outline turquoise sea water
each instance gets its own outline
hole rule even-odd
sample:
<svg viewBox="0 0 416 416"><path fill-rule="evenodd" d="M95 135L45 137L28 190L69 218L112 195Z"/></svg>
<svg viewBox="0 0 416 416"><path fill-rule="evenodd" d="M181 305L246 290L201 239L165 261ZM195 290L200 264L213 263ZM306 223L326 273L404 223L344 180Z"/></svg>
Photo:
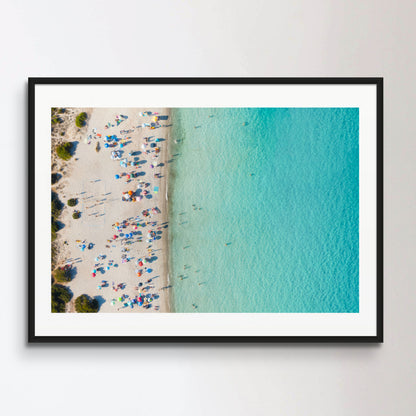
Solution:
<svg viewBox="0 0 416 416"><path fill-rule="evenodd" d="M355 108L191 108L173 110L173 139L171 145L172 158L169 183L170 237L170 274L173 310L181 312L359 312L359 111Z"/></svg>

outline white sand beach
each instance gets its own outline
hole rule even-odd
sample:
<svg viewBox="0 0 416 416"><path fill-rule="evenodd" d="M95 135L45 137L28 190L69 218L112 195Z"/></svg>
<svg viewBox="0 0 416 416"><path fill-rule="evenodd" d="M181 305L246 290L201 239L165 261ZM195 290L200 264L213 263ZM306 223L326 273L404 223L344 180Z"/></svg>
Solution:
<svg viewBox="0 0 416 416"><path fill-rule="evenodd" d="M67 306L67 312L75 312L74 301L79 295L86 294L97 299L100 305L99 312L124 313L150 312L154 311L169 312L168 249L167 199L168 147L170 136L170 115L168 109L120 108L115 109L95 108L91 109L68 109L74 116L84 110L88 113L87 125L80 130L75 127L73 121L69 122L63 141L77 141L73 157L67 162L57 159L57 168L63 167L65 172L56 185L52 187L58 194L65 207L59 219L65 226L57 233L57 266L71 264L73 269L73 280L65 284L74 294ZM123 192L130 192L136 201L122 201ZM111 160L113 150L121 150L121 160ZM67 205L69 198L78 198L78 204L72 208ZM115 146L106 148L107 136L117 136L118 142L111 140L107 143ZM73 210L81 211L80 219L72 219ZM156 128L144 127L142 123L153 123ZM122 166L120 162L127 159L128 167ZM148 217L143 215L144 210L148 212ZM57 143L52 140L52 149ZM95 150L98 142L100 150Z"/></svg>

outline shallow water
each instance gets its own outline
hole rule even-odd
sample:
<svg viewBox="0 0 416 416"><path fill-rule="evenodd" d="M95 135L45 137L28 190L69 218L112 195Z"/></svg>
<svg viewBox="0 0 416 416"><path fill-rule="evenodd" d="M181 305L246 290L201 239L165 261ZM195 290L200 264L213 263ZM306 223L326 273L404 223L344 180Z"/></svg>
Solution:
<svg viewBox="0 0 416 416"><path fill-rule="evenodd" d="M177 312L358 312L359 298L358 254L359 194L358 108L337 109L198 108L194 109L174 109L173 114L173 138L179 142L171 144L172 158L169 183L170 201L170 270L173 310Z"/></svg>

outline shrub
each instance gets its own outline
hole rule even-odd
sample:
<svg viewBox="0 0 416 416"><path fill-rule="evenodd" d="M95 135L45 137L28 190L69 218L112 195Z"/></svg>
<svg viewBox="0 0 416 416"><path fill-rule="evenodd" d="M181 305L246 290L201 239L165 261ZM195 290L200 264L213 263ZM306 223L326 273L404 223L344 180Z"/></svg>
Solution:
<svg viewBox="0 0 416 416"><path fill-rule="evenodd" d="M73 219L79 219L81 215L79 211L74 211L74 213L72 215Z"/></svg>
<svg viewBox="0 0 416 416"><path fill-rule="evenodd" d="M67 282L71 281L71 273L70 268L61 267L57 267L59 268L55 269L53 276L56 281L59 282Z"/></svg>
<svg viewBox="0 0 416 416"><path fill-rule="evenodd" d="M56 313L60 313L65 312L65 307L66 303L70 301L72 297L72 294L69 289L61 285L57 285L53 284L51 290L51 308L52 312Z"/></svg>
<svg viewBox="0 0 416 416"><path fill-rule="evenodd" d="M72 198L67 201L68 206L72 207L76 206L78 201L77 200L76 198Z"/></svg>
<svg viewBox="0 0 416 416"><path fill-rule="evenodd" d="M56 258L58 251L56 245L57 244L51 244L51 270L53 270L55 268L56 264ZM56 239L56 234L54 233L52 233L52 241L54 241L54 239ZM54 281L54 279L52 276L52 280ZM54 237L55 235L55 238Z"/></svg>
<svg viewBox="0 0 416 416"><path fill-rule="evenodd" d="M57 223L57 219L60 215L63 208L63 205L58 196L56 192L51 192L51 241L55 241L57 237L56 232L61 228L58 222Z"/></svg>
<svg viewBox="0 0 416 416"><path fill-rule="evenodd" d="M83 112L76 117L75 123L78 128L81 128L85 126L87 117L87 113Z"/></svg>
<svg viewBox="0 0 416 416"><path fill-rule="evenodd" d="M53 219L56 220L59 216L60 215L63 208L63 205L58 196L56 192L51 192L51 214Z"/></svg>
<svg viewBox="0 0 416 416"><path fill-rule="evenodd" d="M65 160L69 160L72 156L71 151L72 147L72 143L71 142L67 142L63 144L58 146L57 145L56 151L57 155L62 159Z"/></svg>
<svg viewBox="0 0 416 416"><path fill-rule="evenodd" d="M51 181L52 185L56 184L62 176L63 175L61 175L57 173L52 173L51 176Z"/></svg>
<svg viewBox="0 0 416 416"><path fill-rule="evenodd" d="M58 232L60 228L58 223L54 220L52 220L51 225L51 229L52 233L56 234L57 230ZM55 237L56 239L56 236Z"/></svg>
<svg viewBox="0 0 416 416"><path fill-rule="evenodd" d="M98 312L99 308L99 304L97 300L88 296L88 295L84 294L80 296L75 300L75 308L76 312L81 313L94 313Z"/></svg>

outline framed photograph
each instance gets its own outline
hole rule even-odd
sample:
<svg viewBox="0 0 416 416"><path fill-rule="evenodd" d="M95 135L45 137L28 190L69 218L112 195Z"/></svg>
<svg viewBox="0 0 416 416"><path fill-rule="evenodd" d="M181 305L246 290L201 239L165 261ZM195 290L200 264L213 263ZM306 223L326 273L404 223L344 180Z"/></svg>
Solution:
<svg viewBox="0 0 416 416"><path fill-rule="evenodd" d="M379 78L29 78L29 326L28 342L383 342L383 80Z"/></svg>

